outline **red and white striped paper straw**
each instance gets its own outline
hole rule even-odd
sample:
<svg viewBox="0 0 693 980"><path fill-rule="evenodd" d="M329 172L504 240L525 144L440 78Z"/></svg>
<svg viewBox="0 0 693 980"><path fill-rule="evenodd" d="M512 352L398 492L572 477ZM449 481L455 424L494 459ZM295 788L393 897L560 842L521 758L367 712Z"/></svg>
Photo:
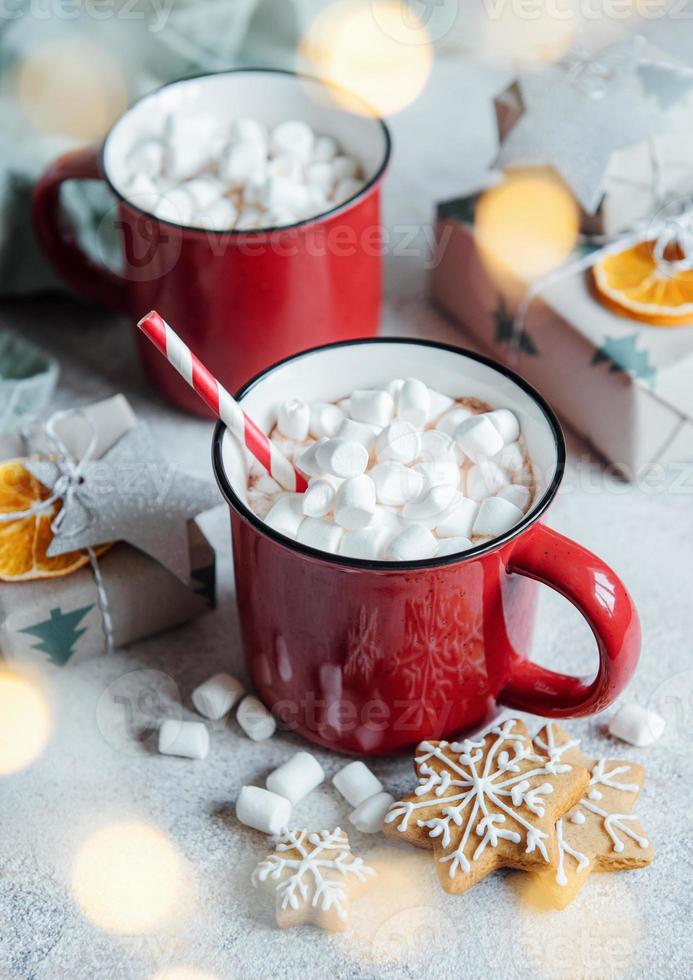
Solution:
<svg viewBox="0 0 693 980"><path fill-rule="evenodd" d="M245 413L235 400L156 311L151 311L138 322L139 328L218 417L222 420L229 430L284 489L295 492L304 492L307 486L305 478L296 468L276 447L267 436Z"/></svg>

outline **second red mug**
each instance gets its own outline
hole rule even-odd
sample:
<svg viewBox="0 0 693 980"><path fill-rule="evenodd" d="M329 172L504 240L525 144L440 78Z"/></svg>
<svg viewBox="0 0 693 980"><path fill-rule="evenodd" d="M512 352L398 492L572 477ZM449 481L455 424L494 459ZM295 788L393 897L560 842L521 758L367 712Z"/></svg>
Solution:
<svg viewBox="0 0 693 980"><path fill-rule="evenodd" d="M371 562L320 552L285 537L263 523L246 504L246 456L220 422L215 432L213 458L216 477L231 510L236 590L245 652L256 688L277 716L308 739L338 751L367 755L393 750L429 738L444 738L480 728L504 706L551 717L581 716L601 711L619 695L634 671L640 650L640 625L632 600L617 575L595 555L548 527L541 521L561 482L566 455L559 422L544 400L523 380L498 363L463 350L434 343L385 339L333 345L305 352L265 370L237 394L245 410L267 432L275 421L277 404L298 394L306 400L333 401L358 388L381 387L395 377L414 376L452 397L471 396L514 411L520 419L537 480L535 502L522 521L501 537L458 555L410 562ZM599 652L599 668L591 680L568 675L534 664L530 658L538 581L556 590L576 606L593 629Z"/></svg>
<svg viewBox="0 0 693 980"><path fill-rule="evenodd" d="M135 323L147 310L156 309L175 326L180 336L232 391L268 364L312 345L376 333L380 319L382 263L380 185L390 156L390 137L384 122L366 112L362 115L343 109L335 92L317 80L290 72L248 69L173 82L139 101L115 124L102 145L68 153L53 164L37 184L34 196L34 224L39 240L56 269L68 283L94 301L129 314ZM288 119L306 120L316 132L334 136L348 153L360 160L366 178L364 188L350 200L316 217L277 229L248 232L209 232L156 218L150 211L155 203L138 194L136 201L127 196L127 153L141 138L159 134L171 113L212 113L223 123L239 116L253 116L271 126ZM119 274L95 263L82 251L60 213L60 189L65 180L104 180L118 199L116 221L122 242L123 266ZM204 415L205 406L137 331L140 355L152 382L182 408ZM357 98L349 95L345 103L354 106Z"/></svg>

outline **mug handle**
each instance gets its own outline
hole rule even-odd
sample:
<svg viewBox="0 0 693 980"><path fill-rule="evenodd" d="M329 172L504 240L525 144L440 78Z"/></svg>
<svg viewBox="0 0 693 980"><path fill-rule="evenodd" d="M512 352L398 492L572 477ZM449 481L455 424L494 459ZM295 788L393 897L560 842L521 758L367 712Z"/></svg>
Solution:
<svg viewBox="0 0 693 980"><path fill-rule="evenodd" d="M543 524L535 524L531 531L518 539L507 564L508 571L529 577L550 587L572 602L587 620L596 639L599 653L599 666L594 679L580 678L551 670L527 660L513 659L509 679L497 699L508 707L550 717L577 717L599 712L613 702L623 690L633 673L639 659L641 636L639 618L632 600L624 585L612 570L591 552Z"/></svg>
<svg viewBox="0 0 693 980"><path fill-rule="evenodd" d="M77 242L74 231L66 222L60 208L60 193L63 182L70 180L103 180L100 168L100 147L94 146L69 152L56 159L35 185L33 195L32 218L36 235L51 264L66 282L94 302L118 312L127 312L128 308L126 282L105 267L97 264L83 251Z"/></svg>

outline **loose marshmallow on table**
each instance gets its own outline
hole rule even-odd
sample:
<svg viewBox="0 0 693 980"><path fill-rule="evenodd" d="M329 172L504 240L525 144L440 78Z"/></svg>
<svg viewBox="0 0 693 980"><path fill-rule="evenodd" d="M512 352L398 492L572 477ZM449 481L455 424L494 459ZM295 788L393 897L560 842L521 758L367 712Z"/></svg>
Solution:
<svg viewBox="0 0 693 980"><path fill-rule="evenodd" d="M298 441L303 441L308 437L310 424L310 410L308 405L299 399L290 399L280 404L277 416L277 427L280 433Z"/></svg>
<svg viewBox="0 0 693 980"><path fill-rule="evenodd" d="M236 805L236 818L245 825L269 835L277 835L286 828L291 817L291 804L288 799L275 793L257 786L242 786Z"/></svg>
<svg viewBox="0 0 693 980"><path fill-rule="evenodd" d="M375 513L376 503L376 491L374 482L366 473L361 475L345 480L338 489L336 496L334 510L335 520L340 527L350 530L362 529L369 525Z"/></svg>
<svg viewBox="0 0 693 980"><path fill-rule="evenodd" d="M411 423L401 420L394 420L381 431L377 437L375 447L376 455L379 462L393 461L405 464L413 462L421 453L422 437Z"/></svg>
<svg viewBox="0 0 693 980"><path fill-rule="evenodd" d="M430 410L430 393L426 385L418 379L407 378L398 394L397 409L397 417L408 422L420 429L426 423Z"/></svg>
<svg viewBox="0 0 693 980"><path fill-rule="evenodd" d="M509 501L498 497L488 497L481 502L473 527L473 535L497 537L505 533L521 520L524 515L522 511Z"/></svg>
<svg viewBox="0 0 693 980"><path fill-rule="evenodd" d="M352 807L358 807L362 802L370 797L383 791L383 784L362 761L353 761L336 773L332 780L333 785Z"/></svg>
<svg viewBox="0 0 693 980"><path fill-rule="evenodd" d="M384 817L394 801L394 797L386 792L381 792L370 797L362 802L349 816L349 820L361 833L372 834L380 831Z"/></svg>
<svg viewBox="0 0 693 980"><path fill-rule="evenodd" d="M662 735L666 726L665 720L658 714L636 704L632 703L622 705L609 723L609 731L611 735L636 746L641 747L651 744L659 739Z"/></svg>
<svg viewBox="0 0 693 980"><path fill-rule="evenodd" d="M236 718L240 726L248 737L255 741L262 741L272 736L276 729L276 722L272 715L256 697L246 696L237 709Z"/></svg>
<svg viewBox="0 0 693 980"><path fill-rule="evenodd" d="M314 478L309 481L308 487L303 496L303 514L308 517L317 518L325 516L332 510L335 498L335 487L328 479L320 478Z"/></svg>
<svg viewBox="0 0 693 980"><path fill-rule="evenodd" d="M192 703L196 711L204 717L213 720L219 720L228 713L244 692L243 684L234 677L226 673L221 672L214 675L194 690L191 697Z"/></svg>
<svg viewBox="0 0 693 980"><path fill-rule="evenodd" d="M368 451L361 443L340 437L327 440L319 445L316 451L316 460L322 471L345 479L359 475L365 471L368 464Z"/></svg>
<svg viewBox="0 0 693 980"><path fill-rule="evenodd" d="M266 780L266 787L270 791L286 798L293 806L324 781L324 771L313 755L305 751L298 751L286 762L269 774Z"/></svg>
<svg viewBox="0 0 693 980"><path fill-rule="evenodd" d="M356 421L364 422L382 427L388 424L392 419L396 408L392 397L387 391L381 390L357 389L350 395L350 415Z"/></svg>
<svg viewBox="0 0 693 980"><path fill-rule="evenodd" d="M210 746L209 733L204 723L177 719L166 719L159 728L158 747L160 754L171 755L200 760L206 758Z"/></svg>
<svg viewBox="0 0 693 980"><path fill-rule="evenodd" d="M428 559L434 557L438 550L438 541L428 529L418 524L413 524L405 529L390 542L386 549L385 558L394 561L411 561Z"/></svg>
<svg viewBox="0 0 693 980"><path fill-rule="evenodd" d="M494 456L503 449L505 443L499 431L487 415L482 414L473 416L461 422L455 431L455 440L457 445L474 463Z"/></svg>

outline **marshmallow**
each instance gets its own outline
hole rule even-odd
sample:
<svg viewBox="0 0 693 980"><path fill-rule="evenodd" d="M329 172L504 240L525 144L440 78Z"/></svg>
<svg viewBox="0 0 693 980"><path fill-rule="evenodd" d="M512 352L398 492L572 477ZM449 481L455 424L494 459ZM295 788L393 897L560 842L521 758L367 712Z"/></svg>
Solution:
<svg viewBox="0 0 693 980"><path fill-rule="evenodd" d="M454 459L454 452L455 444L450 436L438 429L426 429L420 434L421 446L419 455L419 459L423 462L429 462L446 459Z"/></svg>
<svg viewBox="0 0 693 980"><path fill-rule="evenodd" d="M424 488L424 478L422 474L399 463L393 462L377 463L368 473L375 484L377 503L389 505L401 505L419 496Z"/></svg>
<svg viewBox="0 0 693 980"><path fill-rule="evenodd" d="M304 518L302 506L303 500L303 494L286 493L279 497L265 518L265 523L276 531L294 539Z"/></svg>
<svg viewBox="0 0 693 980"><path fill-rule="evenodd" d="M461 423L455 431L455 442L465 455L475 462L494 456L503 449L504 445L503 439L498 430L486 415L475 415Z"/></svg>
<svg viewBox="0 0 693 980"><path fill-rule="evenodd" d="M166 719L159 728L158 749L161 754L179 756L191 759L203 759L207 756L210 745L209 734L206 727L202 722L188 721L177 719Z"/></svg>
<svg viewBox="0 0 693 980"><path fill-rule="evenodd" d="M203 175L203 176L191 179L185 182L181 186L181 190L185 191L191 199L196 209L205 209L224 194L225 189L224 184L215 177L211 175Z"/></svg>
<svg viewBox="0 0 693 980"><path fill-rule="evenodd" d="M435 422L445 413L449 411L454 404L454 400L448 396L429 388L429 397L430 403L427 421L429 423Z"/></svg>
<svg viewBox="0 0 693 980"><path fill-rule="evenodd" d="M431 532L423 526L416 524L408 527L393 539L386 548L385 553L386 560L401 561L409 561L433 558L437 554L438 542Z"/></svg>
<svg viewBox="0 0 693 980"><path fill-rule="evenodd" d="M376 503L376 493L374 481L366 473L346 480L339 488L336 495L334 513L336 523L348 530L355 530L365 528L370 524L375 513Z"/></svg>
<svg viewBox="0 0 693 980"><path fill-rule="evenodd" d="M408 422L401 420L394 420L380 432L376 440L375 449L378 462L395 461L404 464L412 462L420 454L422 441L419 432Z"/></svg>
<svg viewBox="0 0 693 980"><path fill-rule="evenodd" d="M367 423L381 427L386 426L393 418L395 406L391 395L386 391L359 389L352 392L350 397L351 415L353 420Z"/></svg>
<svg viewBox="0 0 693 980"><path fill-rule="evenodd" d="M181 133L169 136L165 157L165 171L167 176L176 181L181 181L194 176L205 169L208 165L213 154L211 142L206 138L201 139Z"/></svg>
<svg viewBox="0 0 693 980"><path fill-rule="evenodd" d="M277 421L277 427L280 433L297 441L302 441L308 438L310 417L310 410L308 405L299 399L289 399L279 406Z"/></svg>
<svg viewBox="0 0 693 980"><path fill-rule="evenodd" d="M463 552L475 546L469 538L461 536L462 537L451 537L443 539L440 543L436 557L443 557Z"/></svg>
<svg viewBox="0 0 693 980"><path fill-rule="evenodd" d="M504 447L502 451L495 457L495 461L502 467L505 472L513 482L519 482L519 479L525 474L529 480L530 473L526 472L528 469L524 451L520 443L516 441Z"/></svg>
<svg viewBox="0 0 693 980"><path fill-rule="evenodd" d="M264 179L266 170L266 153L263 145L255 142L231 144L222 155L219 164L219 173L221 177L233 189L240 189L251 179L260 180Z"/></svg>
<svg viewBox="0 0 693 980"><path fill-rule="evenodd" d="M367 799L383 791L383 784L362 761L354 761L342 768L332 779L333 785L352 807L356 808Z"/></svg>
<svg viewBox="0 0 693 980"><path fill-rule="evenodd" d="M150 177L157 177L163 171L166 149L165 143L155 138L146 138L136 144L129 152L126 159L126 165L132 173L140 173Z"/></svg>
<svg viewBox="0 0 693 980"><path fill-rule="evenodd" d="M307 184L314 188L319 189L325 197L329 192L332 186L334 178L333 170L329 162L312 162L304 169L304 176Z"/></svg>
<svg viewBox="0 0 693 980"><path fill-rule="evenodd" d="M400 510L393 506L377 504L375 513L373 519L372 526L381 527L386 529L391 532L395 532L399 533L405 527ZM392 537L393 533L389 535Z"/></svg>
<svg viewBox="0 0 693 980"><path fill-rule="evenodd" d="M369 454L373 451L380 428L375 425L346 418L340 427L338 433L339 438L355 441L360 443L365 447Z"/></svg>
<svg viewBox="0 0 693 980"><path fill-rule="evenodd" d="M368 464L368 451L360 442L340 437L326 440L318 445L316 452L316 460L323 471L345 479L356 476L364 472Z"/></svg>
<svg viewBox="0 0 693 980"><path fill-rule="evenodd" d="M332 161L337 154L339 150L337 142L332 136L317 136L314 141L313 148L313 160L322 163Z"/></svg>
<svg viewBox="0 0 693 980"><path fill-rule="evenodd" d="M394 801L394 797L386 792L381 792L370 797L362 802L349 816L349 820L361 833L372 834L377 833L381 828L384 816Z"/></svg>
<svg viewBox="0 0 693 980"><path fill-rule="evenodd" d="M494 460L483 460L469 468L466 477L466 493L469 498L480 501L499 492L507 483L507 478L502 468Z"/></svg>
<svg viewBox="0 0 693 980"><path fill-rule="evenodd" d="M404 379L400 378L391 380L386 386L386 389L396 403L398 399L400 391L404 384Z"/></svg>
<svg viewBox="0 0 693 980"><path fill-rule="evenodd" d="M362 189L364 185L362 181L354 178L346 177L337 182L332 194L333 200L338 203L345 201L359 193Z"/></svg>
<svg viewBox="0 0 693 980"><path fill-rule="evenodd" d="M269 774L266 780L266 786L269 791L285 798L293 805L297 803L324 781L324 771L313 755L305 751L298 751L286 762Z"/></svg>
<svg viewBox="0 0 693 980"><path fill-rule="evenodd" d="M240 726L247 736L254 741L262 741L272 736L276 729L276 721L263 704L255 697L247 696L241 702L237 710L236 718Z"/></svg>
<svg viewBox="0 0 693 980"><path fill-rule="evenodd" d="M184 190L177 188L170 190L155 203L153 210L156 216L171 223L187 225L191 222L194 211L194 206L191 198Z"/></svg>
<svg viewBox="0 0 693 980"><path fill-rule="evenodd" d="M229 230L234 227L238 212L230 198L222 197L198 212L190 219L189 223L207 230L222 231Z"/></svg>
<svg viewBox="0 0 693 980"><path fill-rule="evenodd" d="M636 746L641 747L651 744L661 738L666 726L666 720L656 713L636 704L632 703L622 705L609 723L609 731L611 735Z"/></svg>
<svg viewBox="0 0 693 980"><path fill-rule="evenodd" d="M455 501L435 526L435 531L439 538L470 538L475 519L478 511L478 504L473 500L459 494Z"/></svg>
<svg viewBox="0 0 693 980"><path fill-rule="evenodd" d="M232 143L254 143L262 146L265 153L267 149L268 136L266 127L260 122L253 118L246 117L232 120L229 131L229 136Z"/></svg>
<svg viewBox="0 0 693 980"><path fill-rule="evenodd" d="M274 128L270 135L270 149L274 155L287 154L305 163L309 161L312 155L314 143L314 135L309 125L302 121L285 121Z"/></svg>
<svg viewBox="0 0 693 980"><path fill-rule="evenodd" d="M126 194L129 199L147 211L154 201L159 198L159 191L156 184L152 178L142 172L135 172L128 180L125 186Z"/></svg>
<svg viewBox="0 0 693 980"><path fill-rule="evenodd" d="M303 452L304 448L304 444L284 436L275 428L270 438L272 443L291 461L294 462L299 454Z"/></svg>
<svg viewBox="0 0 693 980"><path fill-rule="evenodd" d="M319 550L336 553L343 533L343 528L323 518L317 518L305 517L298 529L296 540L300 543Z"/></svg>
<svg viewBox="0 0 693 980"><path fill-rule="evenodd" d="M372 525L362 529L346 531L340 543L339 554L348 557L365 560L379 560L386 545L393 536L392 530L385 526L372 524ZM398 521L398 529L402 528Z"/></svg>
<svg viewBox="0 0 693 980"><path fill-rule="evenodd" d="M335 487L329 480L322 478L315 478L310 481L307 489L303 495L302 507L303 513L306 517L318 518L323 517L332 510L335 498Z"/></svg>
<svg viewBox="0 0 693 980"><path fill-rule="evenodd" d="M237 231L258 229L263 226L264 222L262 213L258 208L251 206L244 206L240 213L235 225Z"/></svg>
<svg viewBox="0 0 693 980"><path fill-rule="evenodd" d="M359 164L354 158L346 155L337 155L332 160L332 167L335 181L339 181L343 179L356 178L359 172Z"/></svg>
<svg viewBox="0 0 693 980"><path fill-rule="evenodd" d="M267 834L275 836L281 833L286 828L291 817L291 804L288 799L260 787L252 786L242 786L236 805L236 816L240 823Z"/></svg>
<svg viewBox="0 0 693 980"><path fill-rule="evenodd" d="M523 515L522 511L512 503L499 497L488 497L481 502L473 528L474 535L489 536L494 538L504 534L522 519Z"/></svg>
<svg viewBox="0 0 693 980"><path fill-rule="evenodd" d="M499 409L486 413L485 417L491 421L501 436L505 445L515 442L519 438L520 432L520 427L519 422L515 414L511 411L507 409Z"/></svg>
<svg viewBox="0 0 693 980"><path fill-rule="evenodd" d="M427 489L438 486L445 486L458 487L460 480L460 468L456 461L451 459L440 459L423 463L417 463L414 467L414 471L421 474L424 480L424 485Z"/></svg>
<svg viewBox="0 0 693 980"><path fill-rule="evenodd" d="M524 485L510 484L503 487L498 491L497 496L509 501L521 510L525 512L530 501L531 493L530 489Z"/></svg>
<svg viewBox="0 0 693 980"><path fill-rule="evenodd" d="M431 529L441 522L453 507L457 506L460 496L457 490L449 486L434 486L417 499L404 505L403 510L403 517L406 522L412 524L418 524L424 527Z"/></svg>
<svg viewBox="0 0 693 980"><path fill-rule="evenodd" d="M430 393L426 385L418 379L408 378L404 383L399 393L397 405L397 414L399 418L409 422L417 428L423 427L427 420L430 409Z"/></svg>
<svg viewBox="0 0 693 980"><path fill-rule="evenodd" d="M295 461L301 472L310 477L317 477L323 475L323 469L317 458L317 453L321 446L328 442L328 438L324 437L313 443L301 452L297 454Z"/></svg>
<svg viewBox="0 0 693 980"><path fill-rule="evenodd" d="M463 406L457 406L440 418L436 424L436 429L453 438L456 431L461 423L472 417L471 411Z"/></svg>
<svg viewBox="0 0 693 980"><path fill-rule="evenodd" d="M205 718L212 720L219 720L227 714L244 692L243 686L239 680L229 674L221 672L214 675L195 689L191 696L192 703L196 711Z"/></svg>
<svg viewBox="0 0 693 980"><path fill-rule="evenodd" d="M346 417L343 411L337 406L331 403L317 402L310 405L310 422L309 424L310 434L316 438L326 437L331 438L335 436Z"/></svg>

